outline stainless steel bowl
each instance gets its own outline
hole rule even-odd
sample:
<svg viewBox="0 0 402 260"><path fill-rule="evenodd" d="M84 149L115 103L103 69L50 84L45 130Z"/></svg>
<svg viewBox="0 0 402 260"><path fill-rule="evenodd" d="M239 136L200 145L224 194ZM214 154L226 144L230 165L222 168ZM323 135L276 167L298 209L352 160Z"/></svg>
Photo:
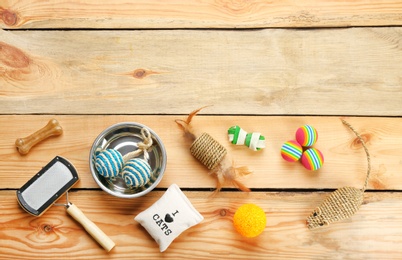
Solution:
<svg viewBox="0 0 402 260"><path fill-rule="evenodd" d="M108 193L114 196L122 198L134 198L142 196L153 190L158 185L162 178L166 167L167 159L165 147L157 134L151 129L142 124L131 122L123 122L111 126L104 130L95 140L91 148L89 159L91 172L94 179L101 188ZM152 136L153 144L147 151L149 156L148 163L150 164L154 178L144 187L136 189L128 188L123 180L119 175L113 179L104 177L97 172L95 165L96 151L107 149L114 149L119 151L123 156L128 153L138 149L137 144L142 141L141 129L145 127L148 129ZM143 154L139 157L143 159Z"/></svg>

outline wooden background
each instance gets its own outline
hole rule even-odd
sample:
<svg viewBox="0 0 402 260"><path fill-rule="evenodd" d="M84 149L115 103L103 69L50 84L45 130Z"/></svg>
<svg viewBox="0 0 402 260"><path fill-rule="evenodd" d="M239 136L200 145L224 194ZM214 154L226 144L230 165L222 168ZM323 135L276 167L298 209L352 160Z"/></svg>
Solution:
<svg viewBox="0 0 402 260"><path fill-rule="evenodd" d="M313 1L210 0L196 1L101 1L52 1L0 0L0 259L190 259L400 259L402 252L402 159L400 152L402 145L402 27L402 3L395 1ZM168 161L164 178L156 190L139 199L130 200L113 197L100 190L89 172L89 150L96 136L110 125L126 121L139 122L152 128L162 139L167 149ZM116 243L116 247L108 254L60 207L53 207L39 218L32 217L18 206L15 192L57 154L69 159L77 169L81 179L70 194L70 199ZM236 164L248 166L254 173L243 181L252 189L251 193L240 192L228 186L216 197L210 197L215 184L214 178L188 153L189 141L185 140L174 119L184 119L190 111L209 104L194 120L195 126L209 133L225 146ZM133 218L154 203L172 182L178 184L205 219L202 223L188 230L173 242L166 252L160 253L156 243ZM365 178L366 162L364 151L352 132L342 125L340 118L345 118L364 137L372 157L372 173L362 208L350 219L312 232L305 225L306 217L331 191L344 186L362 187ZM319 139L316 145L325 155L325 166L317 172L308 172L299 164L290 164L281 159L279 151L283 142L293 138L295 130L304 123L317 127ZM244 203L254 203L264 208L268 224L262 235L252 239L243 238L233 230L232 219L235 210ZM50 138L34 147L28 155L20 156L14 145L16 138L27 136L45 125L50 118L57 118L65 131L62 136ZM228 143L226 129L236 123L249 132L258 131L266 137L267 147L258 153Z"/></svg>

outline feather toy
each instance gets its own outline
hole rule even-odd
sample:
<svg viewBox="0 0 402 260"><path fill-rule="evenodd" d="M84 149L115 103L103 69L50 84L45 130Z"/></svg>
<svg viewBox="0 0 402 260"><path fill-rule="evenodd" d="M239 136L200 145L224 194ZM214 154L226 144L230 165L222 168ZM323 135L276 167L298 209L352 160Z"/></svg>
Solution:
<svg viewBox="0 0 402 260"><path fill-rule="evenodd" d="M216 188L215 193L219 192L225 183L230 183L237 188L248 193L251 190L238 180L239 177L247 175L251 173L247 167L235 167L233 161L229 159L226 148L224 147L211 136L208 133L200 132L191 125L191 121L196 114L205 107L202 107L190 113L186 120L178 119L174 121L183 129L185 136L193 142L190 148L191 154L199 161L210 170L210 173L216 177Z"/></svg>

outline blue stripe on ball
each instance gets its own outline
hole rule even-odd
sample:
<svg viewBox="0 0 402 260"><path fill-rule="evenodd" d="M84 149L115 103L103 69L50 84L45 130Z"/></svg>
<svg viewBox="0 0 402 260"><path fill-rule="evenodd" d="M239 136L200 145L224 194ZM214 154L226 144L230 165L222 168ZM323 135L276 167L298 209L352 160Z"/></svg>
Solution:
<svg viewBox="0 0 402 260"><path fill-rule="evenodd" d="M116 156L118 156L116 151L109 149L111 150L106 150L106 153L103 155L105 155L107 159L106 163L108 164L108 176L106 177L114 177L118 175L120 171L119 164L118 160L115 160Z"/></svg>
<svg viewBox="0 0 402 260"><path fill-rule="evenodd" d="M97 156L96 163L96 167L101 175L105 177L110 177L110 172L114 170L110 168L112 167L111 166L109 162L108 163L109 160L105 152L103 152Z"/></svg>
<svg viewBox="0 0 402 260"><path fill-rule="evenodd" d="M135 188L144 186L145 184L149 182L151 175L151 168L147 162L141 159L136 158L130 160L126 163L124 169L123 167L122 175L127 185L128 186L135 187Z"/></svg>
<svg viewBox="0 0 402 260"><path fill-rule="evenodd" d="M121 154L117 151L113 149L108 149L99 153L96 157L95 166L99 174L105 177L116 177L119 173L120 172L122 167L123 167L123 158Z"/></svg>
<svg viewBox="0 0 402 260"><path fill-rule="evenodd" d="M146 177L141 166L139 165L134 162L127 165L125 177L127 179L127 183L130 185L137 187L142 186L144 183Z"/></svg>
<svg viewBox="0 0 402 260"><path fill-rule="evenodd" d="M96 158L95 165L95 167L98 173L103 176L105 175L104 170L105 167L101 159L100 158Z"/></svg>
<svg viewBox="0 0 402 260"><path fill-rule="evenodd" d="M135 165L139 167L136 169L138 169L141 175L142 179L141 179L142 181L141 186L142 186L149 180L150 174L150 166L149 168L147 163L146 165L144 161L137 165Z"/></svg>
<svg viewBox="0 0 402 260"><path fill-rule="evenodd" d="M118 170L118 174L120 172L124 165L123 158L120 152L119 152L115 150L110 150L112 151L114 151L109 154L113 157L113 162L117 163L115 164L117 165L114 165L115 168L116 166Z"/></svg>

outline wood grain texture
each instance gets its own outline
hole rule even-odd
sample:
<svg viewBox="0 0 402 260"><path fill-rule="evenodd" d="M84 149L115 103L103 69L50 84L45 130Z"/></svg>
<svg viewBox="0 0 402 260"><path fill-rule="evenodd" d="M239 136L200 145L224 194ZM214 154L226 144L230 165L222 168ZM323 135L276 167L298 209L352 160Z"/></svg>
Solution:
<svg viewBox="0 0 402 260"><path fill-rule="evenodd" d="M306 218L311 212L328 194L324 193L305 194L301 193L258 193L248 194L237 192L222 193L217 197L211 198L209 192L184 192L192 204L205 217L202 222L181 234L164 253L160 253L157 245L143 228L133 219L136 215L150 206L163 195L163 191L152 192L144 197L135 200L119 199L98 191L82 191L70 192L69 198L75 204L108 235L115 241L116 247L108 254L90 237L80 225L67 215L63 207L52 206L41 218L33 217L23 211L15 200L15 191L0 191L0 202L2 213L0 224L1 259L98 259L102 258L113 259L195 259L218 259L222 258L243 259L399 259L402 252L400 245L402 241L399 228L402 224L402 195L398 193L366 193L364 203L359 211L349 220L332 224L326 228L310 231L305 224ZM258 237L250 239L242 237L234 231L232 220L236 208L245 203L254 203L262 207L266 214L267 224L263 233Z"/></svg>
<svg viewBox="0 0 402 260"><path fill-rule="evenodd" d="M239 166L248 166L253 174L242 181L251 188L280 189L292 188L313 189L338 188L344 186L362 187L365 180L367 167L366 156L360 144L353 133L343 125L338 117L317 117L223 116L200 116L194 118L194 128L207 132L228 149L228 156ZM19 188L52 159L57 155L65 157L75 165L81 180L75 187L88 188L98 188L89 171L89 153L94 139L106 128L116 123L125 122L136 122L146 125L155 131L162 140L166 148L168 160L165 175L159 187L166 188L173 182L184 188L215 188L215 179L208 175L208 170L191 156L189 149L191 141L185 139L181 130L174 121L177 117L184 120L185 116L78 116L60 115L56 117L64 131L63 135L49 138L36 146L26 156L21 156L15 148L14 141L19 136L28 134L43 126L52 116L33 116L12 115L0 117L0 124L2 128L2 137L0 141L0 188ZM402 190L401 171L401 161L399 149L402 145L402 118L369 118L359 117L357 118L346 118L364 138L372 158L372 173L369 183L369 189L382 190ZM314 147L322 151L325 159L324 167L315 173L305 170L300 163L289 163L283 160L280 155L281 146L285 141L293 139L297 128L305 124L313 125L318 130L319 138ZM260 151L254 152L245 147L230 144L227 138L227 128L236 124L249 132L261 132L266 138L267 147Z"/></svg>
<svg viewBox="0 0 402 260"><path fill-rule="evenodd" d="M0 31L0 114L26 114L37 113L60 114L182 114L205 105L215 105L206 112L214 114L361 115L400 116L402 112L402 92L400 72L402 68L400 42L402 33L401 28L351 28L349 29L225 31L182 30L170 31Z"/></svg>
<svg viewBox="0 0 402 260"><path fill-rule="evenodd" d="M3 0L0 4L0 27L5 28L251 28L274 27L334 27L402 25L402 6L400 2L391 0L374 2L367 0L341 1L332 0L320 1L315 0L293 1L288 0L284 1L278 0L271 1L255 0L250 1L242 0L221 0L185 1L175 0L163 1L157 0L128 2L120 0L114 1L102 1L102 5L96 0L57 1Z"/></svg>
<svg viewBox="0 0 402 260"><path fill-rule="evenodd" d="M97 1L93 0L65 1L0 0L0 259L300 259L400 259L402 251L402 189L400 148L402 144L402 51L402 3L398 1L274 0L181 0ZM114 197L101 190L92 178L89 167L91 145L100 132L114 123L138 122L149 126L160 136L166 147L168 160L164 177L156 189L140 198L130 200ZM15 191L57 155L65 157L77 167L80 180L69 194L70 201L77 206L117 244L108 255L81 226L68 215L63 207L52 206L43 216L36 218L23 211L17 202ZM190 144L174 121L204 105L214 105L204 109L193 121L196 128L209 133L228 149L228 155L238 166L247 165L253 174L241 180L253 191L249 193L234 191L229 184L215 196L211 196L216 180L189 153ZM195 207L204 217L204 221L180 235L164 253L160 253L157 244L133 218L160 198L173 182L180 186ZM306 218L329 194L330 190L346 186L363 187L367 166L365 154L355 135L339 119L345 118L363 137L371 154L372 172L361 209L350 219L311 232L306 226ZM315 146L323 152L326 164L317 172L309 172L299 163L287 163L279 156L283 142L294 139L296 128L309 123L318 129L319 138ZM255 203L263 208L267 217L266 228L259 238L245 239L235 232L231 221L235 211L243 203ZM38 144L26 155L19 154L15 146L16 139L30 135L44 126L52 118L56 118L63 128L63 135L51 137ZM267 147L258 152L230 144L227 138L227 128L237 124L248 132L260 132L266 137Z"/></svg>

